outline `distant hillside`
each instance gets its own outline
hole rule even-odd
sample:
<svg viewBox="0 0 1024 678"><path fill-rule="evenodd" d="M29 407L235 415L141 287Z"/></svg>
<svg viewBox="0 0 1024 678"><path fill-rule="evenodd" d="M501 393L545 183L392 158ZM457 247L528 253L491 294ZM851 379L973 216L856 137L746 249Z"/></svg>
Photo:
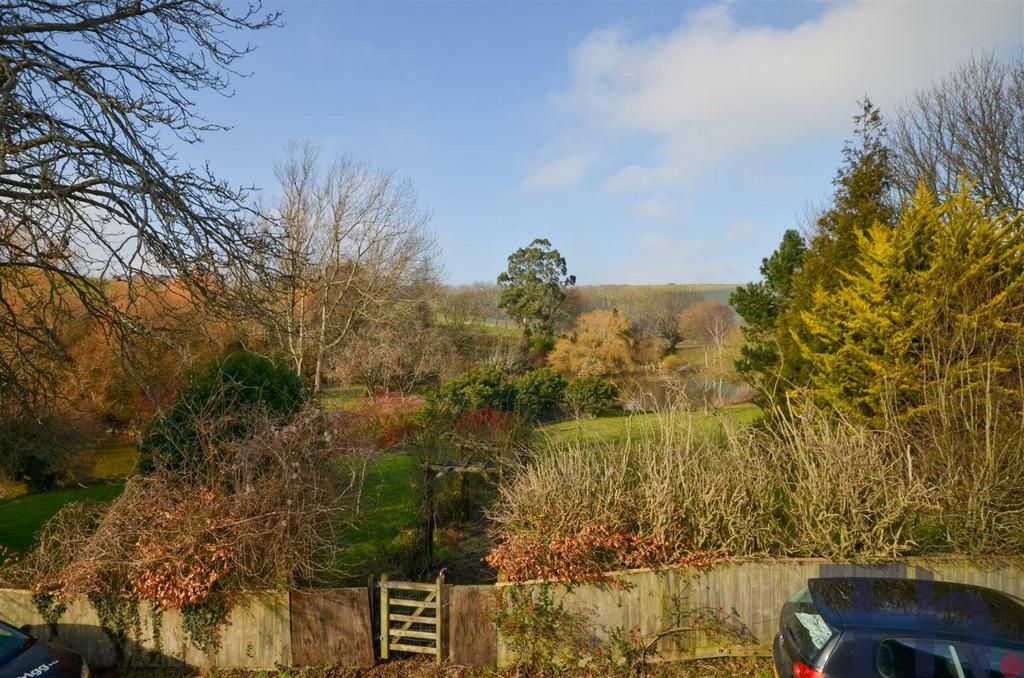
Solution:
<svg viewBox="0 0 1024 678"><path fill-rule="evenodd" d="M674 318L684 309L695 302L707 300L728 304L729 296L737 285L729 284L656 284L642 285L620 284L580 285L569 291L566 307L568 320L584 312L600 309L617 309L638 326L653 323L664 324L666 316ZM438 313L444 317L471 319L489 328L490 332L505 335L518 333L518 328L499 308L500 288L494 283L476 283L468 285L449 286Z"/></svg>
<svg viewBox="0 0 1024 678"><path fill-rule="evenodd" d="M689 291L704 299L723 302L727 304L731 293L736 289L737 284L615 284L593 285L580 285L576 289L582 291L585 295L589 292L608 298L621 299L626 302L656 294L662 294L674 291Z"/></svg>

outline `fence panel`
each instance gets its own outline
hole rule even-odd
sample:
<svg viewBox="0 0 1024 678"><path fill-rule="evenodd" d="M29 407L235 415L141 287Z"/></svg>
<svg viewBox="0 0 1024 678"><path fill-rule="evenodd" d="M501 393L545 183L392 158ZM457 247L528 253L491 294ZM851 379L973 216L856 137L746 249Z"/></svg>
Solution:
<svg viewBox="0 0 1024 678"><path fill-rule="evenodd" d="M985 586L1024 598L1024 558L975 559L947 557L943 558L915 558L904 561L871 565L827 562L819 559L782 559L770 561L728 563L706 570L671 569L630 571L610 574L615 583L556 586L558 600L571 612L582 616L586 621L588 635L598 643L606 641L613 630L636 630L641 636L651 638L673 625L673 616L683 618L698 612L713 614L742 633L732 637L719 632L689 631L662 638L656 647L659 660L677 660L724 656L768 656L778 627L778 616L785 601L811 578L834 576L885 576L930 579ZM498 631L497 656L499 665L509 664L515 659ZM500 583L496 586L537 586L539 582Z"/></svg>
<svg viewBox="0 0 1024 678"><path fill-rule="evenodd" d="M200 666L232 668L268 668L292 663L289 602L286 592L260 592L245 595L232 607L225 622L218 629L219 649L208 656L196 648L183 626L180 612L171 609L156 614L147 602L138 605L138 633L131 633L124 647L124 661L131 666L160 666L169 667ZM81 654L91 666L113 666L117 660L114 645L103 630L95 610L86 599L75 599L68 604L67 609L53 626L47 624L33 602L31 591L0 589L0 617L16 626L29 625L34 636L60 644Z"/></svg>
<svg viewBox="0 0 1024 678"><path fill-rule="evenodd" d="M470 586L448 586L449 631L448 636L448 661L454 664L469 666L482 666L493 665L497 658L497 632L493 618L494 588L488 585Z"/></svg>
<svg viewBox="0 0 1024 678"><path fill-rule="evenodd" d="M291 640L293 660L296 665L305 666L338 665L342 666L365 667L373 666L375 658L371 619L371 602L367 588L348 588L310 591L293 591L290 595L291 625Z"/></svg>

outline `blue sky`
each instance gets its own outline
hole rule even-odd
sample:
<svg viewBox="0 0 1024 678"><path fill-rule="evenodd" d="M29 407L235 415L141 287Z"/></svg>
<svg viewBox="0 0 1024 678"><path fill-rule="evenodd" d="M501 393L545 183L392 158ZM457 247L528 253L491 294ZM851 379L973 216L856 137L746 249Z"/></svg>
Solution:
<svg viewBox="0 0 1024 678"><path fill-rule="evenodd" d="M317 143L325 156L347 155L412 179L442 248L448 281L494 280L511 251L537 237L547 237L563 252L580 283L741 282L755 278L760 259L773 249L784 230L800 223L809 206L825 199L858 98L867 93L886 111L975 51L1020 55L1024 46L1024 3L902 3L456 2L292 2L267 2L283 12L284 27L250 36L258 48L241 66L253 76L234 81L235 97L200 96L201 113L232 128L180 153L187 162L206 161L226 180L263 187L268 200L274 196L273 163L289 140Z"/></svg>

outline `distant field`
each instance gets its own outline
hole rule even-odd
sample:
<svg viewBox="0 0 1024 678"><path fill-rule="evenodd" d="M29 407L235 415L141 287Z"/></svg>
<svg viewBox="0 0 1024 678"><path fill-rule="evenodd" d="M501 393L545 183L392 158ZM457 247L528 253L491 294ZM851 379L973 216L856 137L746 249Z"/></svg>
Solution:
<svg viewBox="0 0 1024 678"><path fill-rule="evenodd" d="M320 393L318 398L325 410L332 411L346 409L350 408L361 399L366 396L366 389L361 385L353 385L335 386L323 388Z"/></svg>
<svg viewBox="0 0 1024 678"><path fill-rule="evenodd" d="M727 304L731 293L736 289L737 284L661 284L639 285L616 284L596 285L581 285L576 288L585 295L601 296L613 300L621 300L621 304L628 305L631 301L651 293L661 293L680 290L692 292L704 299L723 302Z"/></svg>
<svg viewBox="0 0 1024 678"><path fill-rule="evenodd" d="M97 480L108 480L123 479L133 471L138 458L138 448L134 441L113 438L100 441L92 451L95 460L93 468L92 479Z"/></svg>

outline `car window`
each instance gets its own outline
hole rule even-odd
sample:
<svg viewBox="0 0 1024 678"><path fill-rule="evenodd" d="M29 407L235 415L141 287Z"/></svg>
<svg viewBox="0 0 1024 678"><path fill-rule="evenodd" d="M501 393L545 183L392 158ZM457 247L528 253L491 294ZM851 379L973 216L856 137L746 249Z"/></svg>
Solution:
<svg viewBox="0 0 1024 678"><path fill-rule="evenodd" d="M877 663L879 673L885 678L970 678L972 674L970 648L960 643L939 640L921 639L886 639L879 645Z"/></svg>
<svg viewBox="0 0 1024 678"><path fill-rule="evenodd" d="M1024 674L1024 651L1017 649L1012 649L996 647L978 647L976 654L977 660L981 667L985 667L985 672L977 674L988 678L1021 678Z"/></svg>
<svg viewBox="0 0 1024 678"><path fill-rule="evenodd" d="M0 665L5 664L19 654L24 647L28 637L12 627L0 623Z"/></svg>
<svg viewBox="0 0 1024 678"><path fill-rule="evenodd" d="M808 588L804 587L786 603L783 609L782 618L783 624L796 648L805 660L813 661L833 636L835 632L824 620L816 608Z"/></svg>

